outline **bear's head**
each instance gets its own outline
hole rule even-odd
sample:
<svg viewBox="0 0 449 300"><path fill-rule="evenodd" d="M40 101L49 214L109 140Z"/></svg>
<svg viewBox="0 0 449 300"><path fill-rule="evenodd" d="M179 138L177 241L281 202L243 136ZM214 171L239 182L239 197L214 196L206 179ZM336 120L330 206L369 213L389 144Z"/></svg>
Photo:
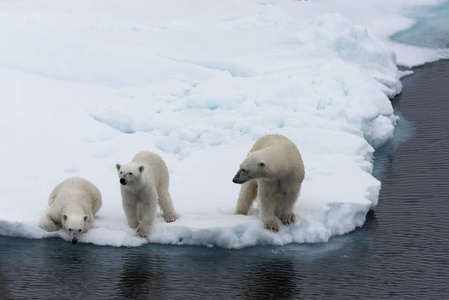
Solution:
<svg viewBox="0 0 449 300"><path fill-rule="evenodd" d="M120 182L123 186L130 185L137 181L138 181L144 170L144 166L133 163L131 163L124 165L116 164L116 168L119 176Z"/></svg>
<svg viewBox="0 0 449 300"><path fill-rule="evenodd" d="M62 218L62 223L63 227L69 234L72 244L75 245L77 244L81 234L87 231L89 217L86 215L68 215L64 214Z"/></svg>
<svg viewBox="0 0 449 300"><path fill-rule="evenodd" d="M233 178L233 182L238 184L242 184L246 182L251 180L260 178L267 177L267 172L266 163L262 154L257 151L255 152L250 152L245 160L241 163L240 168L237 173Z"/></svg>

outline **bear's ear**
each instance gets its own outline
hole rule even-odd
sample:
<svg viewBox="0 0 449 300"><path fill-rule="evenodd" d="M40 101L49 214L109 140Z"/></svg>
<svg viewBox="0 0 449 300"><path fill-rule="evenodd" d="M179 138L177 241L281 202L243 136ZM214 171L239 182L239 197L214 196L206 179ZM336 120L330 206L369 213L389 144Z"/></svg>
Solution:
<svg viewBox="0 0 449 300"><path fill-rule="evenodd" d="M67 219L67 215L64 214L63 216L63 220L66 221Z"/></svg>
<svg viewBox="0 0 449 300"><path fill-rule="evenodd" d="M140 166L139 169L140 172L142 173L144 170L144 166Z"/></svg>
<svg viewBox="0 0 449 300"><path fill-rule="evenodd" d="M88 221L88 217L86 214L83 219L84 219L84 222L87 222Z"/></svg>
<svg viewBox="0 0 449 300"><path fill-rule="evenodd" d="M120 171L121 165L120 164L116 164L116 167L117 171Z"/></svg>
<svg viewBox="0 0 449 300"><path fill-rule="evenodd" d="M265 167L265 163L264 162L260 162L259 165L261 167Z"/></svg>

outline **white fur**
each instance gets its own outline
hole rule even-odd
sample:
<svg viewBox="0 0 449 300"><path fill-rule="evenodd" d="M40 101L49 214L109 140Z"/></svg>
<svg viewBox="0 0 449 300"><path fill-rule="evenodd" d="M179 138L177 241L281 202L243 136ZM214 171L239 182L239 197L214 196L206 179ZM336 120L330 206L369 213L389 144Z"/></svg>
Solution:
<svg viewBox="0 0 449 300"><path fill-rule="evenodd" d="M169 174L166 164L160 156L154 153L147 151L143 151L136 154L131 163L124 165L117 164L116 166L121 183L120 187L123 207L128 223L130 227L136 229L137 234L142 237L150 236L154 230L154 226L157 214L157 205L159 204L166 222L174 222L178 217L173 205L171 197L169 193Z"/></svg>
<svg viewBox="0 0 449 300"><path fill-rule="evenodd" d="M296 219L296 215L294 209L295 204L300 193L301 185L305 175L304 165L300 154L295 144L285 137L280 135L266 135L258 140L251 149L247 157L242 163L239 170L235 176L233 181L242 185L237 203L235 213L247 215L256 197L259 202L260 216L265 228L277 232L279 227L276 221L276 216L286 225L294 223Z"/></svg>
<svg viewBox="0 0 449 300"><path fill-rule="evenodd" d="M49 232L56 231L63 228L69 233L72 243L76 244L81 234L86 232L91 229L94 223L94 215L98 212L102 205L102 199L101 194L97 187L87 180L79 177L73 177L67 179L55 187L51 193L48 200L48 207L44 215L40 220L40 227Z"/></svg>

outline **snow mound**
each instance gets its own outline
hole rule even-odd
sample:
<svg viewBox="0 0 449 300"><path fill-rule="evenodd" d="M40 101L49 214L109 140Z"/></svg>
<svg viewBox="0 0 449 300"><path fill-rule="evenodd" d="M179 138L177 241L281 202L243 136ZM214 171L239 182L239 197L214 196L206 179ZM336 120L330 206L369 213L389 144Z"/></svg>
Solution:
<svg viewBox="0 0 449 300"><path fill-rule="evenodd" d="M396 121L389 98L401 92L395 54L389 46L373 37L364 26L354 24L341 14L318 11L306 1L285 2L197 1L192 5L179 0L153 3L137 0L128 7L121 6L119 1L80 1L83 5L53 1L43 3L7 2L0 4L0 37L4 42L0 50L0 99L4 112L0 124L4 168L0 178L4 184L0 191L0 235L38 238L59 237L68 240L68 235L63 231L48 233L39 228L39 220L46 208L48 195L56 184L71 176L81 176L95 183L103 194L103 204L93 229L81 237L81 242L113 246L138 246L149 242L180 245L197 245L239 248L264 244L311 243L327 241L332 236L344 234L363 224L367 211L377 205L380 183L372 175L374 149L391 139ZM232 215L240 187L232 183L233 176L252 145L259 137L272 133L284 134L297 145L302 154L306 170L306 176L297 206L299 221L274 233L264 230L255 205L249 216ZM159 218L155 234L149 239L138 238L128 226L122 209L115 164L129 161L140 150L151 150L161 155L168 165L171 178L170 192L181 219L169 224Z"/></svg>

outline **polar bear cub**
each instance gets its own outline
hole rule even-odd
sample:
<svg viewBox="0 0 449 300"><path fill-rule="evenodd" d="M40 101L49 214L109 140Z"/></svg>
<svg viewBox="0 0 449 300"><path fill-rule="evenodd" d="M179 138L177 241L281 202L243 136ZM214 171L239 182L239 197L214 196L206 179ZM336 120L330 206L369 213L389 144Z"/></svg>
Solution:
<svg viewBox="0 0 449 300"><path fill-rule="evenodd" d="M260 217L264 224L265 229L271 230L276 232L280 230L275 218L277 217L286 225L294 223L296 219L296 215L294 209L295 204L300 193L301 185L305 175L305 171L301 155L295 144L285 137L280 135L273 134L264 136L257 141L248 154L246 159L241 163L240 168L233 179L234 183L242 184L236 207L235 213L247 215L253 202L257 197L259 203Z"/></svg>
<svg viewBox="0 0 449 300"><path fill-rule="evenodd" d="M154 230L154 226L157 215L157 205L159 204L166 222L174 222L178 217L173 205L169 190L169 175L167 167L165 163L161 157L155 153L148 151L143 151L136 154L131 162L125 165L116 164L116 168L120 179L122 202L123 207L128 223L131 228L136 229L137 234L142 237L150 236Z"/></svg>
<svg viewBox="0 0 449 300"><path fill-rule="evenodd" d="M97 187L87 180L79 177L73 177L67 179L55 187L51 193L48 200L48 207L44 215L40 220L40 227L45 230L51 232L64 228L69 234L72 244L76 245L81 235L91 229L94 223L94 215L98 212L102 205L102 199L101 194Z"/></svg>

